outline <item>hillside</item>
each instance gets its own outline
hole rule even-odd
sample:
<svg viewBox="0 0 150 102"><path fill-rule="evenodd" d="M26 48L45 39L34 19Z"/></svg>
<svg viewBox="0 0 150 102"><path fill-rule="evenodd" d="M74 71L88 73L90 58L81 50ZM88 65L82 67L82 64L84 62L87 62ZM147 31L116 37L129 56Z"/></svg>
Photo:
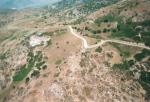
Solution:
<svg viewBox="0 0 150 102"><path fill-rule="evenodd" d="M0 8L2 3L5 9L0 9L0 102L149 102L150 100L150 23L150 0L65 0L57 1L53 4L47 3L43 6L36 8L38 6L24 8L37 1L35 0L23 0L18 3L18 0L7 0L7 2L0 1ZM44 4L48 0L40 0L38 3ZM9 8L21 8L23 9L7 9Z"/></svg>
<svg viewBox="0 0 150 102"><path fill-rule="evenodd" d="M76 15L75 13L81 14L83 15L88 14L97 10L102 7L112 4L120 0L110 0L112 1L108 0L93 0L95 1L91 0L61 0L61 1L57 3L54 5L56 9L56 10L60 10L60 11L64 10L64 11L68 9L70 9L68 12L69 15Z"/></svg>

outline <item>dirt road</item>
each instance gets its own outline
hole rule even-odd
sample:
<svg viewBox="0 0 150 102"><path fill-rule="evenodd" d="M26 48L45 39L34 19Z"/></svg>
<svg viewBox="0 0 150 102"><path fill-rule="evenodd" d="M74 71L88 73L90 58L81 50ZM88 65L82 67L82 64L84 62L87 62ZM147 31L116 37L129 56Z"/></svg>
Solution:
<svg viewBox="0 0 150 102"><path fill-rule="evenodd" d="M82 45L83 49L88 49L95 48L101 46L106 43L110 42L115 43L126 45L135 47L144 48L150 50L150 47L148 47L141 43L137 43L124 41L111 39L107 40L102 40L98 43L93 45L88 45L88 43L86 39L78 34L74 29L73 31L73 29L70 25L69 27L71 34L72 34L78 38L82 40Z"/></svg>

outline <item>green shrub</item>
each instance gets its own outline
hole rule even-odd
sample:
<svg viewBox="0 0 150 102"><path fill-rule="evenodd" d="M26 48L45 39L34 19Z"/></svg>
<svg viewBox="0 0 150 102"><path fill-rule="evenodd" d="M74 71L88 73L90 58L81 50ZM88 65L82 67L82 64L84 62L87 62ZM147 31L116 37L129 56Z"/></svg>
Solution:
<svg viewBox="0 0 150 102"><path fill-rule="evenodd" d="M140 77L139 82L142 86L145 91L146 89L146 99L150 99L150 72L148 72L142 71Z"/></svg>
<svg viewBox="0 0 150 102"><path fill-rule="evenodd" d="M137 23L140 25L145 26L150 26L150 20L146 20L142 22Z"/></svg>
<svg viewBox="0 0 150 102"><path fill-rule="evenodd" d="M112 36L117 37L121 37L122 36L131 38L132 37L136 36L137 34L137 33L134 29L133 25L131 24L126 24L128 23L125 24L124 22L120 21L118 21L117 30L117 32L112 32Z"/></svg>
<svg viewBox="0 0 150 102"><path fill-rule="evenodd" d="M47 69L47 65L45 65L41 68L44 70Z"/></svg>
<svg viewBox="0 0 150 102"><path fill-rule="evenodd" d="M131 66L133 66L135 62L133 60L129 60L129 61L126 60L124 61L123 62L118 64L114 64L112 68L114 69L125 70L129 70Z"/></svg>
<svg viewBox="0 0 150 102"><path fill-rule="evenodd" d="M108 23L106 22L111 22L115 21L119 19L120 18L112 14L108 14L108 15L101 17L97 18L95 21L96 24L99 25L103 22Z"/></svg>
<svg viewBox="0 0 150 102"><path fill-rule="evenodd" d="M26 65L25 65L21 67L19 72L16 72L14 76L13 77L13 81L21 81L27 76L30 71L30 68L26 68Z"/></svg>
<svg viewBox="0 0 150 102"><path fill-rule="evenodd" d="M102 51L102 49L103 48L99 47L94 51L97 52L101 53Z"/></svg>
<svg viewBox="0 0 150 102"><path fill-rule="evenodd" d="M36 67L39 68L46 63L44 62L46 61L44 61L36 63Z"/></svg>
<svg viewBox="0 0 150 102"><path fill-rule="evenodd" d="M45 61L42 61L43 56L42 55L41 51L38 51L35 56L33 52L29 52L28 55L27 64L23 65L18 72L17 71L13 77L13 81L15 82L18 81L22 81L29 73L33 68L34 67L36 67L40 69L42 65L43 66L45 63ZM34 71L31 76L37 76L39 73L40 72Z"/></svg>
<svg viewBox="0 0 150 102"><path fill-rule="evenodd" d="M23 65L20 69L20 71L16 72L14 76L13 77L13 81L22 81L28 74L32 69L34 66L35 62L34 58L31 58L28 63L29 64Z"/></svg>
<svg viewBox="0 0 150 102"><path fill-rule="evenodd" d="M40 73L39 71L34 70L32 74L31 73L31 77L39 77Z"/></svg>
<svg viewBox="0 0 150 102"><path fill-rule="evenodd" d="M0 54L0 60L3 60L7 58L7 53L4 53Z"/></svg>
<svg viewBox="0 0 150 102"><path fill-rule="evenodd" d="M28 76L26 79L26 83L27 83L31 80L30 79Z"/></svg>
<svg viewBox="0 0 150 102"><path fill-rule="evenodd" d="M136 53L138 54L134 55L135 60L140 61L145 58L145 57L150 55L150 51L145 49L143 49L141 53Z"/></svg>

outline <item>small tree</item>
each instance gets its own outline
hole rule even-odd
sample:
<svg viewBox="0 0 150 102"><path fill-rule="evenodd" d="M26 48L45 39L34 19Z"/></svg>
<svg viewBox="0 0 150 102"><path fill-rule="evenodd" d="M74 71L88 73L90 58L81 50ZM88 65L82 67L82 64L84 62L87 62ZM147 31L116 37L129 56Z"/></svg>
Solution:
<svg viewBox="0 0 150 102"><path fill-rule="evenodd" d="M25 81L27 85L29 83L30 79L28 76Z"/></svg>
<svg viewBox="0 0 150 102"><path fill-rule="evenodd" d="M101 53L102 51L102 49L103 48L99 47L94 51L97 52Z"/></svg>
<svg viewBox="0 0 150 102"><path fill-rule="evenodd" d="M103 33L106 33L107 31L107 29L105 27L103 30Z"/></svg>

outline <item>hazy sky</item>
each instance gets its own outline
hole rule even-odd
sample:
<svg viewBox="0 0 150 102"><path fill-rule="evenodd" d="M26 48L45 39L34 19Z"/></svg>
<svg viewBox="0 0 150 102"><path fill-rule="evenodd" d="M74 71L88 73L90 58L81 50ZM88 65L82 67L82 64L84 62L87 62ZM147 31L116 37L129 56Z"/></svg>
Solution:
<svg viewBox="0 0 150 102"><path fill-rule="evenodd" d="M42 3L53 2L51 3L56 2L61 1L59 0L30 0L32 1L36 3L37 2Z"/></svg>
<svg viewBox="0 0 150 102"><path fill-rule="evenodd" d="M37 2L41 2L39 3L44 2L53 2L62 1L60 0L25 0L28 1L32 1L36 3ZM14 0L0 0L0 4L3 4L9 1L16 1ZM25 1L23 0L17 0L20 1Z"/></svg>
<svg viewBox="0 0 150 102"><path fill-rule="evenodd" d="M0 0L0 8L22 8L33 5L35 6L36 5L40 5L54 3L62 0Z"/></svg>

